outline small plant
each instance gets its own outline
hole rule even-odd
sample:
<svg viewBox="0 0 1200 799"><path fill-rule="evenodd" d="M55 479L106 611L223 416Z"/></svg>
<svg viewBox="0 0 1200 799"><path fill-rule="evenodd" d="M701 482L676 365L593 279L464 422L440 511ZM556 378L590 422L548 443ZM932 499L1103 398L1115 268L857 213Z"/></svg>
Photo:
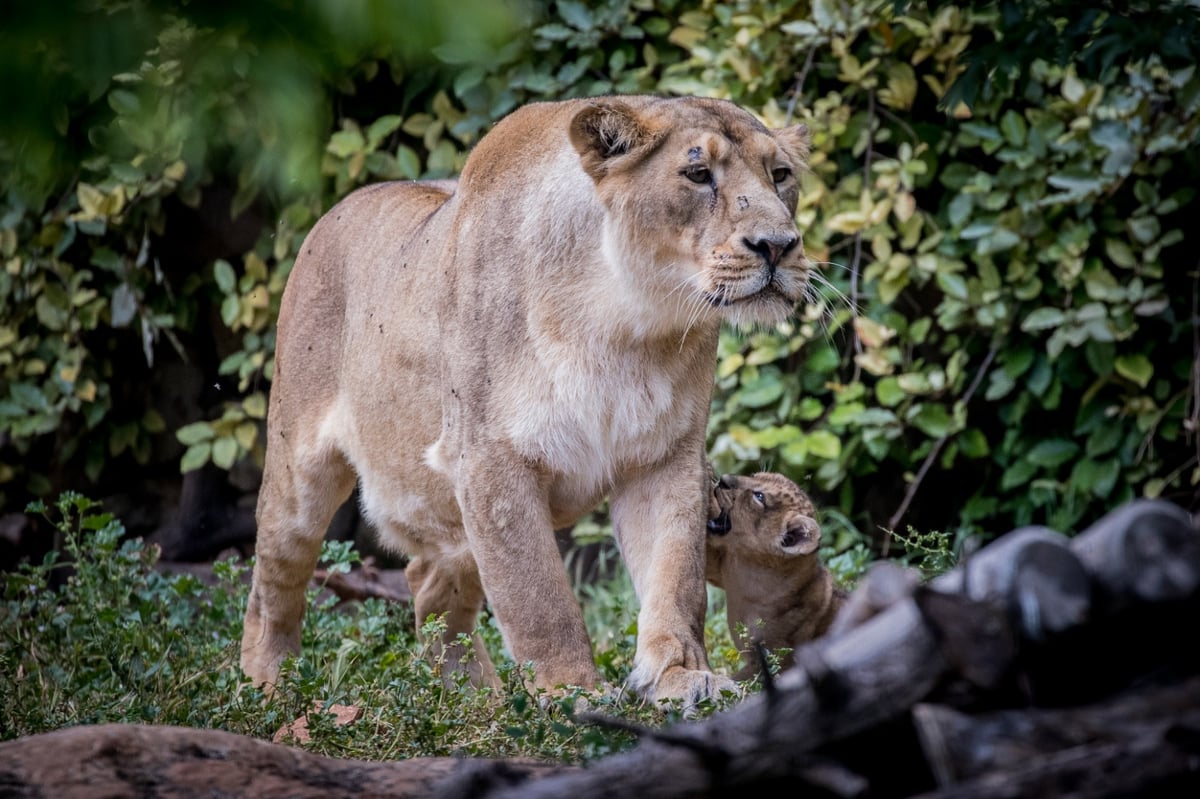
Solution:
<svg viewBox="0 0 1200 799"><path fill-rule="evenodd" d="M534 757L581 763L630 747L635 739L627 732L575 722L575 714L583 708L645 726L658 726L683 714L680 706L655 707L621 697L619 689L632 664L636 638L636 598L623 568L610 580L580 589L606 690L590 693L574 688L555 693L534 689L531 665L516 663L505 653L496 620L485 614L477 630L494 660L504 691L474 690L458 675L443 679L441 665L424 656L410 606L375 599L344 604L312 585L301 656L285 661L279 686L271 697L247 684L238 666L241 629L251 564L237 559L215 562L212 586L189 574L167 574L157 570L158 548L127 536L123 525L96 502L68 492L51 505L31 502L27 511L44 516L62 538L61 551L0 578L0 740L31 735L78 724L143 723L221 729L266 740L301 716L307 716L308 739L294 744L328 756L377 760L431 756ZM320 556L328 572L347 571L360 557L348 543L326 543ZM356 721L340 726L317 705L349 704L362 711ZM425 623L423 640L436 640L444 629L437 618ZM709 641L724 623L723 609L709 613ZM711 662L722 669L725 656L714 654ZM51 576L69 569L66 581ZM717 702L698 709L710 713Z"/></svg>
<svg viewBox="0 0 1200 799"><path fill-rule="evenodd" d="M948 533L933 531L926 533L920 533L909 527L907 536L893 532L892 537L904 550L903 561L908 565L917 568L926 580L952 569L958 561L958 553L961 543L956 536Z"/></svg>

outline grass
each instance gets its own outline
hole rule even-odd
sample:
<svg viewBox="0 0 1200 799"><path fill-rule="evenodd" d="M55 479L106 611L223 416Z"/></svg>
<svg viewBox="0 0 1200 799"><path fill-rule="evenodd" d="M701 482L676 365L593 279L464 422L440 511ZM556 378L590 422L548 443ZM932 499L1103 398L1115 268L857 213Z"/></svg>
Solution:
<svg viewBox="0 0 1200 799"><path fill-rule="evenodd" d="M494 620L487 616L480 626L506 688L503 692L476 691L442 679L437 664L425 659L409 606L376 600L340 605L311 588L301 656L286 663L281 687L271 699L245 684L237 663L249 563L233 559L214 563L217 586L206 585L192 575L156 572L157 549L125 536L122 524L82 495L64 494L52 508L35 502L30 510L45 514L64 536L63 552L4 576L0 610L0 739L11 739L75 725L114 722L213 728L266 739L320 702L356 705L364 711L359 721L339 727L325 714L311 714L309 750L322 754L375 760L450 755L499 757L526 756L582 763L632 745L629 734L575 722L571 714L584 697L592 710L646 725L660 725L680 717L679 706L653 707L604 695L549 695L527 689L528 668L506 657ZM636 602L627 574L619 567L611 579L579 589L602 677L618 687L632 666L636 633ZM708 623L714 668L728 672L734 670L738 655L729 642L719 591L713 593ZM346 545L326 545L326 568L347 569L358 556ZM56 571L70 569L69 579L56 581Z"/></svg>
<svg viewBox="0 0 1200 799"><path fill-rule="evenodd" d="M505 685L504 691L471 690L460 682L443 681L439 666L424 655L410 606L375 599L342 605L312 587L301 655L285 663L280 689L270 698L244 683L237 660L250 563L234 559L214 563L215 587L189 574L163 574L155 569L158 549L126 536L122 524L85 497L68 492L50 507L35 502L29 510L45 515L61 534L64 551L0 577L0 741L75 725L120 722L211 728L266 739L319 703L357 705L363 715L352 724L336 727L330 714L310 713L308 750L329 756L378 760L432 756L533 757L564 762L585 762L632 746L629 733L574 722L573 712L586 699L589 709L641 725L658 726L681 718L679 705L651 706L605 694L547 694L529 689L530 668L509 659L494 619L485 616L479 628ZM578 587L602 678L618 687L631 670L635 647L637 605L631 583L618 558L606 571L612 577ZM710 586L706 638L713 670L730 675L738 668L740 657L726 628L723 593ZM872 558L862 539L846 538L822 553L841 583L855 583ZM916 536L899 539L913 565L944 568L951 557L948 535ZM328 570L348 570L358 556L349 544L326 544L322 557ZM438 620L426 621L427 638L436 638ZM701 717L716 708L711 702L698 710Z"/></svg>

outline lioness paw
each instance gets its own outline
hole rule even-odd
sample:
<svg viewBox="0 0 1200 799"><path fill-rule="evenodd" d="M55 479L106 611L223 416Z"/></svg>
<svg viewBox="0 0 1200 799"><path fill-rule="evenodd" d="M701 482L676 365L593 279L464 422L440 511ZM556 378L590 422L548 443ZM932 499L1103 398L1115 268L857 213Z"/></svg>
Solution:
<svg viewBox="0 0 1200 799"><path fill-rule="evenodd" d="M719 700L727 694L741 699L743 689L731 678L707 670L689 669L676 666L667 668L655 681L647 684L636 682L637 672L631 673L628 687L650 702L659 702L679 699L686 714L705 700Z"/></svg>

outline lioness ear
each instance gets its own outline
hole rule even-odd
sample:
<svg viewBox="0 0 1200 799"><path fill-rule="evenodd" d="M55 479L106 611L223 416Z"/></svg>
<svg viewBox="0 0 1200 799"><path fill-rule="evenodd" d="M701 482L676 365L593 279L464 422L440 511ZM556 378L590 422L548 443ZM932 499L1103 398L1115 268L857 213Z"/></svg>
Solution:
<svg viewBox="0 0 1200 799"><path fill-rule="evenodd" d="M796 167L800 168L807 165L810 152L811 140L808 128L804 123L772 131L773 135L791 159Z"/></svg>
<svg viewBox="0 0 1200 799"><path fill-rule="evenodd" d="M820 527L812 520L807 519L801 522L793 522L784 532L780 539L780 546L791 554L798 555L807 555L816 552L820 543Z"/></svg>
<svg viewBox="0 0 1200 799"><path fill-rule="evenodd" d="M628 104L614 100L593 102L576 114L571 123L569 133L572 144L579 153L585 171L596 181L607 173L612 160L628 153L648 143L653 137L652 133Z"/></svg>

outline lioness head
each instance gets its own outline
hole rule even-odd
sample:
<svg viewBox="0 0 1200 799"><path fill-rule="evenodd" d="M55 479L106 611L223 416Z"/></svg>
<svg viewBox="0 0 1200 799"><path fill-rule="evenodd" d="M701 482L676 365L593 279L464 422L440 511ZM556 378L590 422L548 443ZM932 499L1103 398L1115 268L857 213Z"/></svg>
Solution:
<svg viewBox="0 0 1200 799"><path fill-rule="evenodd" d="M717 314L736 324L780 322L791 313L806 286L808 267L794 219L798 198L797 173L804 168L808 150L807 129L802 125L772 131L734 104L705 98L597 98L575 116L568 131L586 172L594 179L600 200L609 210L603 246L625 269L646 298L678 311L678 316L690 324L706 314Z"/></svg>
<svg viewBox="0 0 1200 799"><path fill-rule="evenodd" d="M820 529L813 504L805 492L783 475L765 472L748 476L726 475L720 478L713 490L707 527L710 549L736 548L739 557L768 563L816 553L820 543ZM727 539L736 530L737 541Z"/></svg>

